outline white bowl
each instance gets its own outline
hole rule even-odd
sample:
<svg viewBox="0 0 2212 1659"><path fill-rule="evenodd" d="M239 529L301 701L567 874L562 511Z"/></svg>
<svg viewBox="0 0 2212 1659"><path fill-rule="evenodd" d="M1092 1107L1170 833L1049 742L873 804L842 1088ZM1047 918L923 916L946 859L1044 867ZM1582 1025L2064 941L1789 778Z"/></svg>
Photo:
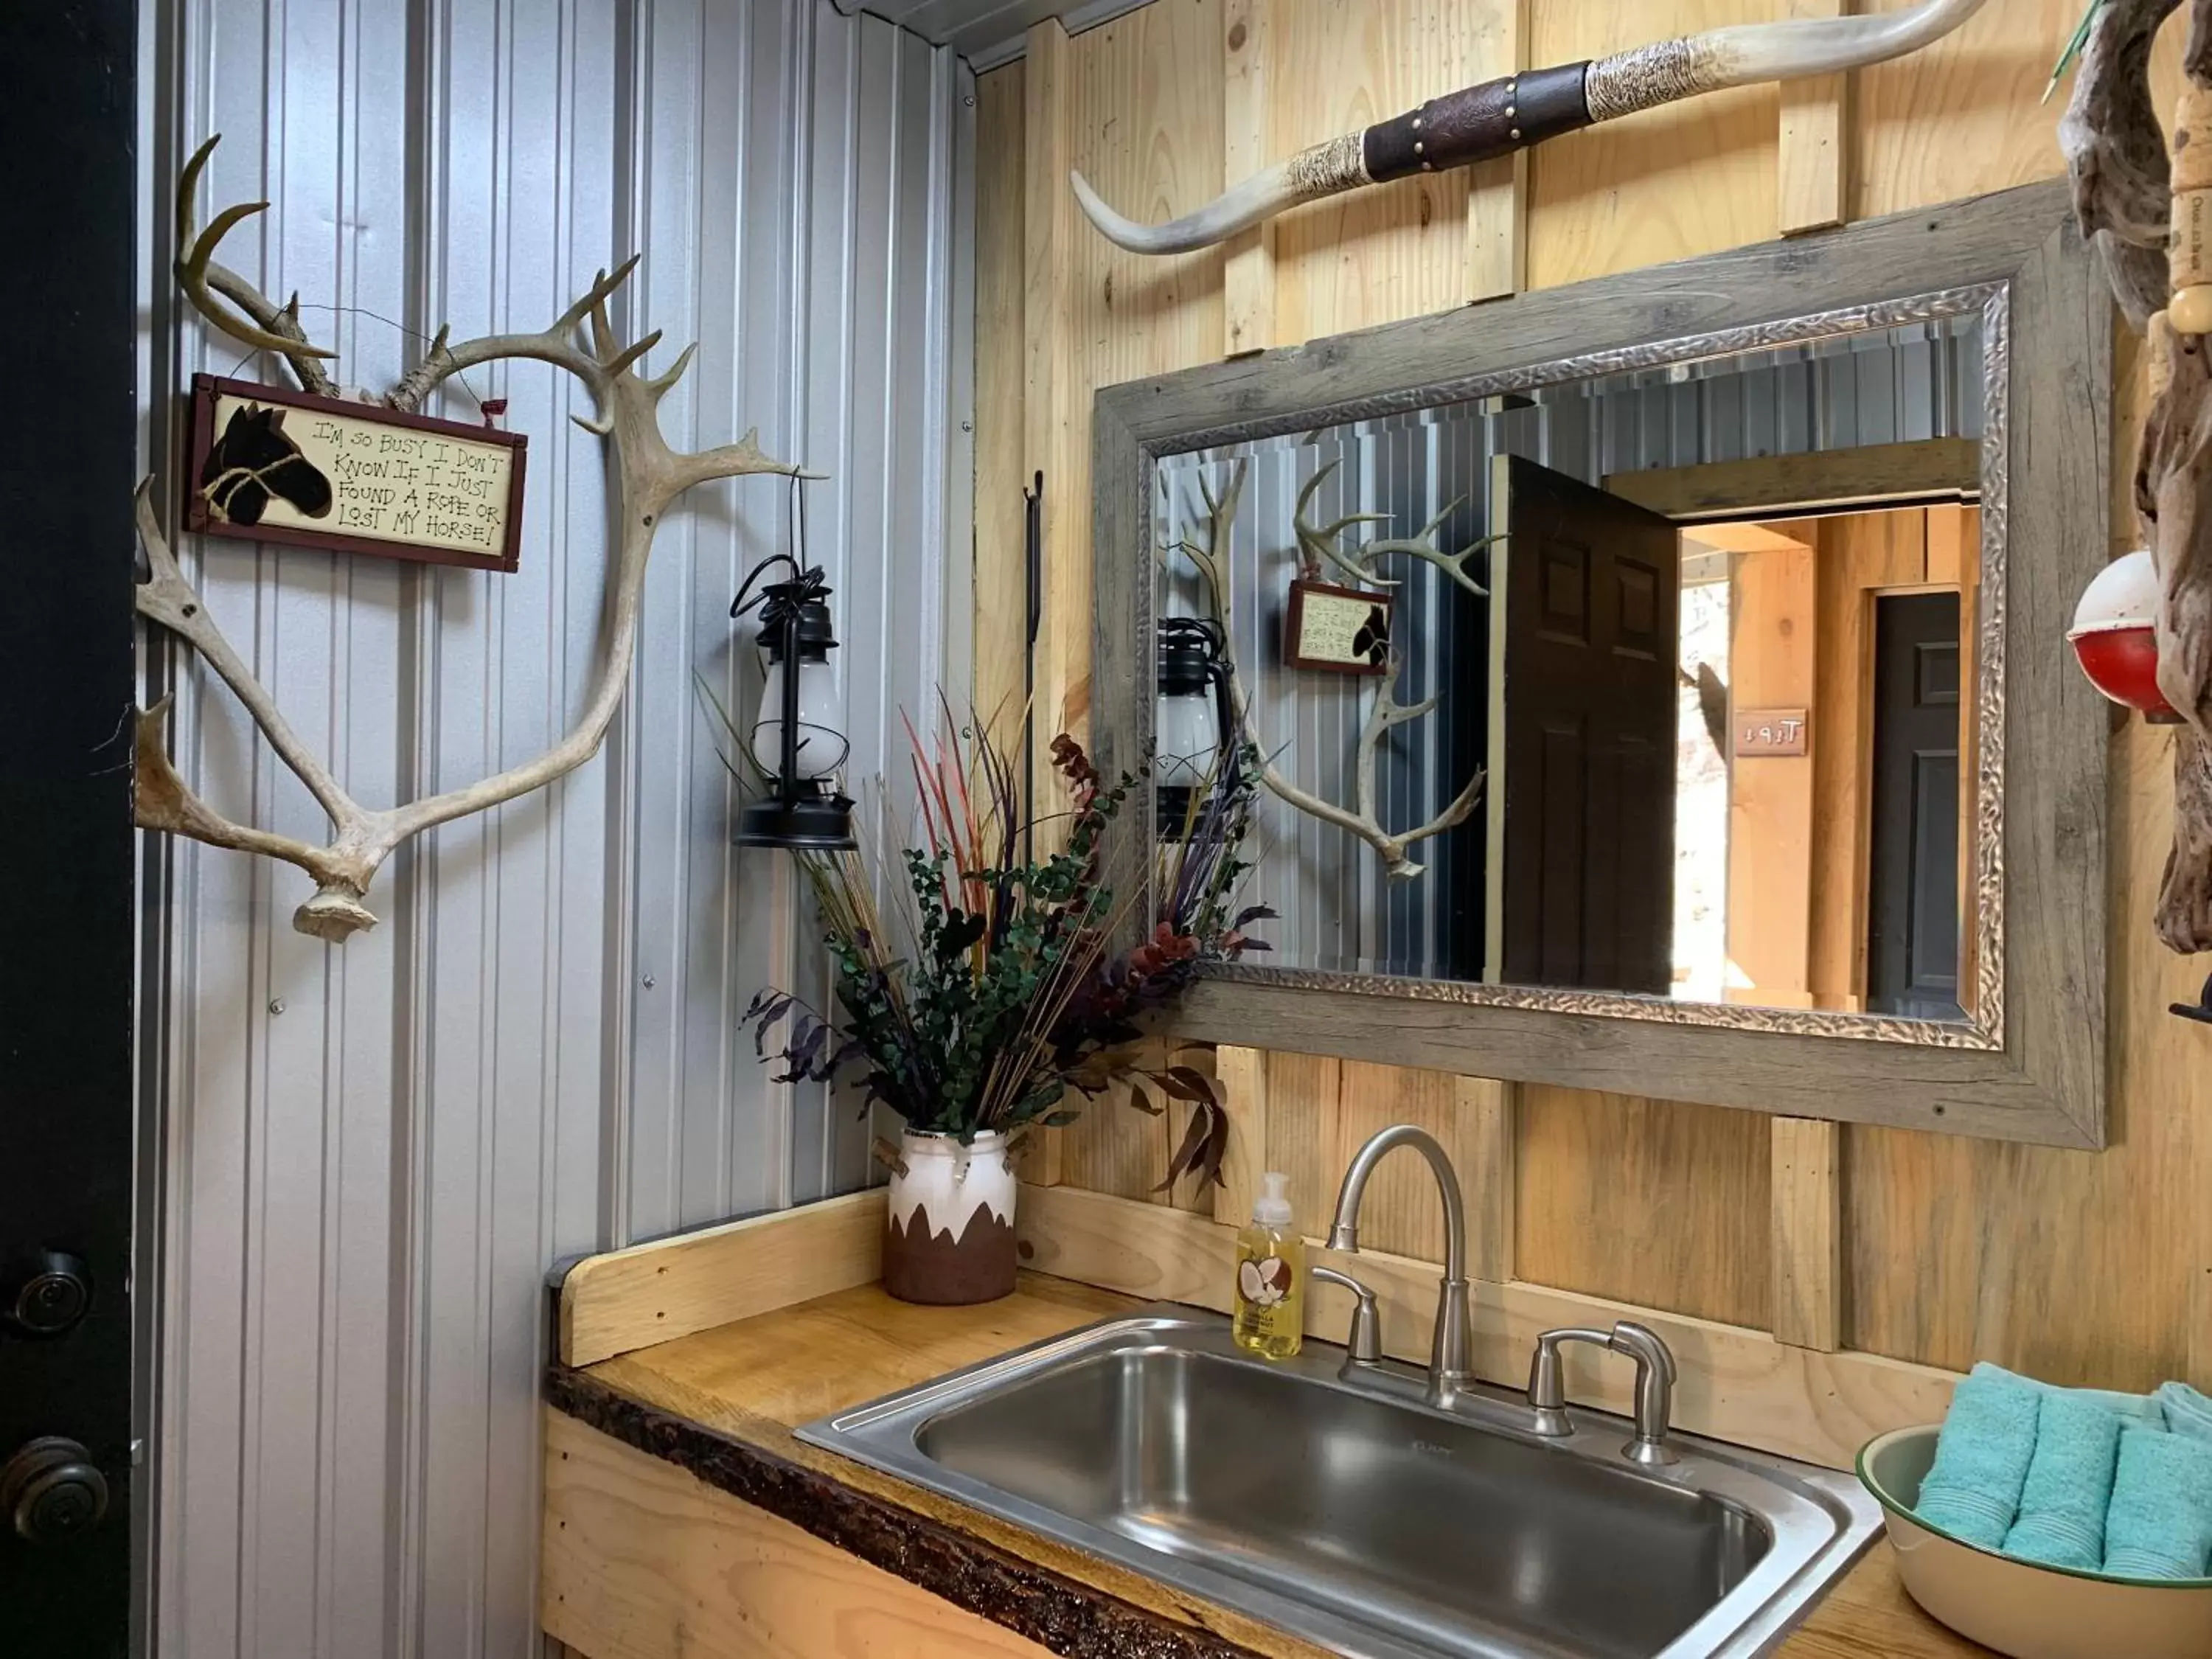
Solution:
<svg viewBox="0 0 2212 1659"><path fill-rule="evenodd" d="M2212 1655L2212 1579L2165 1581L2120 1578L2030 1565L1979 1548L1931 1527L1910 1512L1934 1456L1940 1425L1903 1429L1876 1437L1863 1449L1857 1462L1858 1476L1882 1507L1904 1584L1915 1601L1931 1616L1960 1634L2015 1659L2204 1659Z"/></svg>

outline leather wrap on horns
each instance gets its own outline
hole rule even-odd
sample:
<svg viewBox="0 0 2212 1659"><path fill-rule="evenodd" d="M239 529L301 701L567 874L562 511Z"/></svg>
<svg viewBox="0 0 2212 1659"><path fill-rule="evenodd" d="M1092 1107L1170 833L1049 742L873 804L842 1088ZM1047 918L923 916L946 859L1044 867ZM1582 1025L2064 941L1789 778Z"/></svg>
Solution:
<svg viewBox="0 0 2212 1659"><path fill-rule="evenodd" d="M1316 145L1255 174L1194 212L1158 226L1142 226L1115 211L1078 172L1070 180L1086 216L1107 239L1135 252L1169 255L1212 246L1301 203L1397 178L1459 167L1512 153L1589 125L1725 88L1849 70L1906 55L1948 34L1979 10L1985 0L1923 0L1920 4L1867 16L1792 20L1720 28L1697 36L1660 42L1595 60L1515 74L1441 96L1395 118Z"/></svg>

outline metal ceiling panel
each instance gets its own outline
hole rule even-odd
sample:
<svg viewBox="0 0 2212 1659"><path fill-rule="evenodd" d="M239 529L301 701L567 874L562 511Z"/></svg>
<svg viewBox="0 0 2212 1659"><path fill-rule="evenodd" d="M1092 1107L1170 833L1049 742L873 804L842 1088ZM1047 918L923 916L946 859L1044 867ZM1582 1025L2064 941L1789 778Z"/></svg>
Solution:
<svg viewBox="0 0 2212 1659"><path fill-rule="evenodd" d="M1022 56L1026 32L1036 21L1059 17L1070 33L1079 33L1146 3L1147 0L1085 0L1078 4L1066 0L832 0L843 12L866 11L894 22L939 46L949 46L979 73Z"/></svg>

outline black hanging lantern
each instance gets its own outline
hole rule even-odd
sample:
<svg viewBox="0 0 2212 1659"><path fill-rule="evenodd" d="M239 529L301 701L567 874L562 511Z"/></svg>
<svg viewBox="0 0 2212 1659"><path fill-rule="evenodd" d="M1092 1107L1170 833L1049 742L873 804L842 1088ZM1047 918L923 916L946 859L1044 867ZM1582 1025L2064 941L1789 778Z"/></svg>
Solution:
<svg viewBox="0 0 2212 1659"><path fill-rule="evenodd" d="M1212 784L1229 749L1235 720L1225 638L1219 625L1208 618L1167 617L1159 623L1157 638L1157 702L1154 736L1154 774L1157 829L1163 839L1179 840L1184 835L1198 797Z"/></svg>
<svg viewBox="0 0 2212 1659"><path fill-rule="evenodd" d="M827 654L836 644L828 601L831 594L821 567L805 568L793 556L777 555L756 566L731 607L733 617L760 609L759 643L768 659L765 682L749 745L757 765L769 776L771 793L744 808L737 843L804 852L855 849L851 823L852 801L836 786L850 746L840 730L842 705ZM790 568L790 578L752 589L761 575L780 564Z"/></svg>

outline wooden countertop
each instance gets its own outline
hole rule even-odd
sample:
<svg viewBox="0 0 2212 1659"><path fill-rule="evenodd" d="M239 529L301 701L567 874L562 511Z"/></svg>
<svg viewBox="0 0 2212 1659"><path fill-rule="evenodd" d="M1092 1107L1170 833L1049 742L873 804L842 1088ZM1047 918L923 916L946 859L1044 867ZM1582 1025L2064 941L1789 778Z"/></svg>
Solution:
<svg viewBox="0 0 2212 1659"><path fill-rule="evenodd" d="M1324 1650L1259 1622L799 1441L793 1430L809 1420L1139 1305L1133 1298L1027 1273L1013 1297L972 1309L930 1309L896 1302L874 1285L840 1292L620 1356L578 1371L556 1368L548 1391L556 1407L715 1480L682 1443L686 1424L820 1480L769 1483L795 1522L838 1542L849 1532L807 1511L830 1492L870 1504L869 1540L882 1538L884 1515L905 1516L932 1534L930 1548L884 1546L876 1562L1006 1623L1018 1622L989 1603L1024 1565L1050 1577L1039 1594L1112 1598L1102 1610L1139 1621L1142 1644L1127 1630L1056 1641L1031 1629L1056 1651L1264 1656L1264 1659L1328 1659ZM1778 1651L1784 1659L1973 1659L1990 1651L1936 1625L1903 1592L1887 1541L1877 1545ZM995 1589L979 1589L974 1574L959 1574L957 1585L931 1579L964 1542L984 1564ZM1059 1616L1025 1607L1021 1623L1051 1626Z"/></svg>

